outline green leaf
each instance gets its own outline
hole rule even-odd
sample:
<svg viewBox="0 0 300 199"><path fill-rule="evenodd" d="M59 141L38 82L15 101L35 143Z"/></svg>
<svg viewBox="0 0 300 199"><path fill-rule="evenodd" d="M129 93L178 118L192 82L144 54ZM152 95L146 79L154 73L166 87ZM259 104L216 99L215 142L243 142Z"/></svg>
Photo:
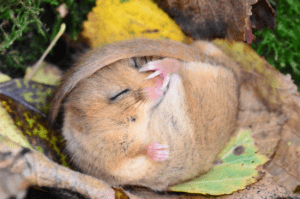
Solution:
<svg viewBox="0 0 300 199"><path fill-rule="evenodd" d="M4 79L2 83L0 83L0 140L2 135L3 136L25 147L35 149L43 153L55 162L63 165L68 166L67 156L63 154L64 140L61 134L50 127L47 119L46 118L47 111L49 107L48 98L55 87L21 79L12 79L7 82L7 77L0 77L0 80Z"/></svg>
<svg viewBox="0 0 300 199"><path fill-rule="evenodd" d="M39 68L34 74L31 79L31 81L32 81L43 84L48 85L56 86L59 85L59 81L61 80L62 72L56 67L48 63L44 62L43 61L41 65ZM32 71L32 67L27 67L25 77L29 76L29 75Z"/></svg>
<svg viewBox="0 0 300 199"><path fill-rule="evenodd" d="M0 83L8 81L11 79L8 75L2 74L0 71Z"/></svg>
<svg viewBox="0 0 300 199"><path fill-rule="evenodd" d="M22 79L11 79L11 80L0 83L0 94L6 95L7 96L17 101L23 105L24 106L38 113L44 117L46 117L50 107L50 103L47 103L47 98L52 94L55 87L55 86L48 85L42 84L35 82Z"/></svg>
<svg viewBox="0 0 300 199"><path fill-rule="evenodd" d="M251 132L247 130L240 130L236 136L232 138L223 150L219 155L217 160L218 164L211 169L208 173L188 182L170 187L171 192L172 191L180 192L197 193L213 195L218 195L229 194L238 190L244 189L248 185L252 183L256 182L256 178L259 174L257 170L257 166L262 165L268 161L268 158L264 156L257 153L257 149L254 144L253 140L251 137Z"/></svg>

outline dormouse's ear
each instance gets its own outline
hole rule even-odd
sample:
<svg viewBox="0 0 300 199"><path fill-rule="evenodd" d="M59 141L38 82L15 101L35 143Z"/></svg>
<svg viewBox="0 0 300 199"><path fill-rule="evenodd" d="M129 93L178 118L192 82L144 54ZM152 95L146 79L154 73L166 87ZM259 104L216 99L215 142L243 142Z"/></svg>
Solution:
<svg viewBox="0 0 300 199"><path fill-rule="evenodd" d="M179 42L165 39L161 40L154 40L142 38L130 40L113 43L115 44L110 44L101 48L95 49L88 52L79 59L78 63L65 74L63 79L55 94L54 98L51 104L50 119L53 122L57 116L62 103L65 98L73 89L79 82L87 78L103 67L120 60L135 57L153 56L157 56L175 58L185 61L206 61L205 57L197 52L194 48Z"/></svg>

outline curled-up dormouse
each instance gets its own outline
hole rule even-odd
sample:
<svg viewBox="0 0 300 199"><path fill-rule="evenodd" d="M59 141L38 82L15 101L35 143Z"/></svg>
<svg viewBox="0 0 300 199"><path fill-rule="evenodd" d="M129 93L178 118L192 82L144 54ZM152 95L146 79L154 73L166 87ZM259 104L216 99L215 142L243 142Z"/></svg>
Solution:
<svg viewBox="0 0 300 199"><path fill-rule="evenodd" d="M210 170L217 155L223 148L232 134L235 128L238 109L239 91L239 67L210 42L198 41L189 46L178 42L166 40L134 39L113 44L88 52L80 60L77 65L66 73L54 97L52 104L51 118L54 122L61 105L64 110L64 122L62 131L66 141L67 150L71 154L72 160L82 171L100 179L112 185L138 185L145 186L158 191L166 190L170 186L194 178Z"/></svg>

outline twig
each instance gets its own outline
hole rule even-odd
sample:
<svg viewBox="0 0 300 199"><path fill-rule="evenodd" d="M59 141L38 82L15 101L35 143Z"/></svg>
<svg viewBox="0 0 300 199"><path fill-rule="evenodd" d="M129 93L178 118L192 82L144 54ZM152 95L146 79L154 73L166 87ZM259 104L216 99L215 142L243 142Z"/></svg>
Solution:
<svg viewBox="0 0 300 199"><path fill-rule="evenodd" d="M56 43L59 38L61 37L64 32L66 28L66 26L63 22L63 25L62 23L59 31L52 42L51 43L43 54L41 58L36 62L32 68L32 70L30 74L25 76L25 80L26 79L30 80L38 69L40 68L41 64L50 51Z"/></svg>
<svg viewBox="0 0 300 199"><path fill-rule="evenodd" d="M57 164L50 160L43 154L37 151L27 148L21 146L0 135L0 188L0 197L4 199L9 198L13 195L18 195L19 192L22 196L27 187L32 186L42 186L67 189L75 191L87 197L94 199L115 199L115 192L109 185L93 177L76 172L66 167Z"/></svg>

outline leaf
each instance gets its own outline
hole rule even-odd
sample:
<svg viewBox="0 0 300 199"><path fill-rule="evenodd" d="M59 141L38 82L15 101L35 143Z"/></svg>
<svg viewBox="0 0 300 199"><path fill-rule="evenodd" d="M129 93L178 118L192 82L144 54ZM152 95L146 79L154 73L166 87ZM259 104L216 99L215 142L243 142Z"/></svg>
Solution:
<svg viewBox="0 0 300 199"><path fill-rule="evenodd" d="M62 136L55 131L51 129L46 118L50 105L47 102L47 98L52 94L54 87L29 81L22 79L13 79L0 84L0 105L4 108L1 108L1 114L4 120L0 120L0 127L1 125L0 134L8 137L13 141L25 147L33 148L43 153L56 162L68 166L66 156L62 153L62 149L64 146Z"/></svg>
<svg viewBox="0 0 300 199"><path fill-rule="evenodd" d="M45 84L50 85L57 86L62 76L62 71L57 67L56 66L46 62L43 62L41 67L38 69L30 80L36 82ZM27 67L25 77L27 77L27 75L31 73L32 69L32 67Z"/></svg>
<svg viewBox="0 0 300 199"><path fill-rule="evenodd" d="M159 6L161 8L171 16L187 35L191 36L195 39L204 39L225 38L242 41L244 36L244 29L249 27L248 26L247 22L251 14L251 6L258 1L256 0L209 0L211 1L203 0L192 0L188 1L176 0L155 0ZM251 31L251 29L247 31Z"/></svg>
<svg viewBox="0 0 300 199"><path fill-rule="evenodd" d="M216 161L221 164L213 167L208 173L188 182L170 187L171 191L206 194L213 195L218 195L229 194L233 192L238 190L243 189L248 185L255 182L259 174L256 168L260 165L262 165L267 162L268 158L264 156L257 153L257 149L254 145L251 136L251 132L245 130L241 130L236 136L232 138L223 150L219 155L219 159Z"/></svg>
<svg viewBox="0 0 300 199"><path fill-rule="evenodd" d="M0 71L0 83L8 81L11 79L8 75L2 74Z"/></svg>
<svg viewBox="0 0 300 199"><path fill-rule="evenodd" d="M0 103L0 135L7 137L20 145L28 148L32 148L30 144L27 139L18 128L14 125L14 121L12 119L8 114L6 110L3 106L3 101L1 105Z"/></svg>
<svg viewBox="0 0 300 199"><path fill-rule="evenodd" d="M269 153L268 157L272 156L272 159L265 168L272 176L277 183L293 193L300 185L300 138L300 94L290 75L281 74L278 70L274 68L265 60L257 55L253 49L249 46L238 42L229 42L222 40L215 40L214 44L221 48L228 56L238 62L243 70L243 79L241 93L241 110L250 109L249 107L252 106L253 114L253 118L261 112L265 113L256 119L251 123L245 121L249 120L248 113L239 114L239 119L244 118L242 122L243 126L256 126L256 131L261 132L261 136L256 141L259 145L259 151L265 151L263 154ZM283 119L276 119L277 115L283 117ZM263 123L269 125L257 125L257 123ZM250 98L246 93L252 93ZM249 99L256 98L255 102ZM275 144L280 140L279 145ZM273 115L271 118L267 115ZM274 154L275 149L278 151Z"/></svg>
<svg viewBox="0 0 300 199"><path fill-rule="evenodd" d="M250 16L252 29L253 28L263 30L265 26L266 27L273 30L275 29L276 21L276 14L274 10L267 0L259 0L257 3L252 6L252 15Z"/></svg>
<svg viewBox="0 0 300 199"><path fill-rule="evenodd" d="M0 129L0 135L8 137L13 141L25 147L31 148L36 150L44 154L55 162L68 166L67 157L62 153L64 145L63 139L61 135L57 132L51 129L46 118L42 117L39 113L29 110L14 100L10 99L10 98L0 94L0 101L2 107L1 112L2 117L7 120L0 120L0 125L3 125L4 127Z"/></svg>
<svg viewBox="0 0 300 199"><path fill-rule="evenodd" d="M163 38L167 38L178 41L184 41L185 37L183 33L173 20L169 18L169 16L157 7L157 5L150 0L113 0L109 1L105 0L98 0L92 12L88 13L88 21L83 24L84 29L82 33L82 36L87 39L92 47L96 47L104 44L128 39L136 37L143 37L155 39Z"/></svg>
<svg viewBox="0 0 300 199"><path fill-rule="evenodd" d="M21 79L12 79L12 80L1 83L0 84L0 93L9 97L17 101L22 104L26 107L40 114L45 117L49 110L49 104L46 103L47 99L52 93L55 87L53 86L38 83Z"/></svg>
<svg viewBox="0 0 300 199"><path fill-rule="evenodd" d="M293 192L297 190L297 187L300 187L300 143L299 132L296 132L289 128L284 130L282 134L282 140L279 145L277 152L272 161L266 168L266 169L273 177L278 184L284 187L288 190Z"/></svg>
<svg viewBox="0 0 300 199"><path fill-rule="evenodd" d="M200 199L284 199L299 199L299 194L294 194L286 190L281 186L280 186L273 180L271 175L267 173L263 179L241 191L238 191L234 193L229 195L215 196L209 196L197 194L177 193L173 192L169 192L165 194L154 192L150 190L138 188L136 187L132 187L128 190L130 194L142 199Z"/></svg>

